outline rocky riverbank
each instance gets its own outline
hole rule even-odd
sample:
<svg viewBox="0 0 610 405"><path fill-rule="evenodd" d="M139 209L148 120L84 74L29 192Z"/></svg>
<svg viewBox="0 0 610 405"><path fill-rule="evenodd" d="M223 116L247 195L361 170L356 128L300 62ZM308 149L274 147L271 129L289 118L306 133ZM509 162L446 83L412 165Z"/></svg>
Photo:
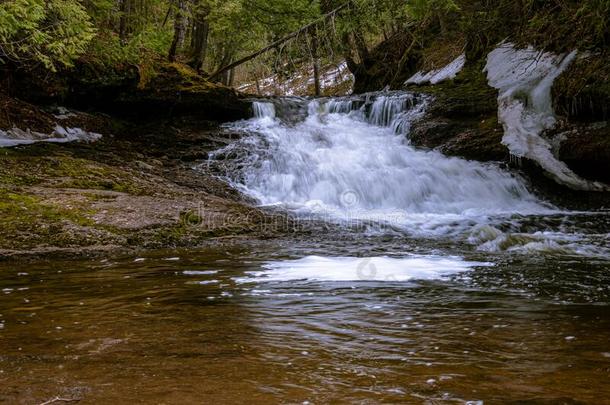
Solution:
<svg viewBox="0 0 610 405"><path fill-rule="evenodd" d="M521 45L514 48L511 44L491 46L474 54L463 51L467 46L459 39L441 44L433 42L428 46L409 51L405 49L399 33L378 46L355 74L357 91L370 91L386 86L431 95L431 102L425 117L412 128L409 140L416 146L438 150L447 155L482 161L501 161L523 172L550 200L562 202L565 195L569 195L571 203L581 199L591 207L607 207L610 166L610 124L608 116L610 64L607 52L577 52L556 54ZM513 85L511 89L497 89L492 86L488 66L490 53L495 49L495 53L510 52L515 53L512 71L501 72L502 85ZM509 65L510 58L498 65L501 69ZM549 90L548 101L540 99ZM400 62L397 55L404 55ZM568 67L558 67L562 63Z"/></svg>
<svg viewBox="0 0 610 405"><path fill-rule="evenodd" d="M96 254L102 252L141 249L190 247L204 244L215 238L268 236L274 232L261 226L271 215L252 207L240 194L216 178L204 167L194 170L195 162L206 158L208 152L230 142L236 135L220 129L217 123L230 119L244 118L250 114L250 105L231 89L206 82L184 67L171 65L165 67L144 88L116 91L106 109L115 113L113 117L98 113L89 114L63 108L43 108L4 94L1 98L0 130L20 129L10 136L42 138L60 126L100 134L102 139L91 142L37 142L32 144L0 149L0 257ZM64 101L73 107L81 96L71 93L50 101ZM85 108L96 108L97 101L91 104L79 104Z"/></svg>
<svg viewBox="0 0 610 405"><path fill-rule="evenodd" d="M232 89L207 82L187 67L177 64L161 64L153 77L144 78L128 70L102 81L92 79L93 73L75 76L52 76L50 81L39 82L33 78L26 86L25 76L12 78L10 89L23 88L24 101L16 97L16 90L0 94L0 130L13 137L38 138L87 134L82 142L59 143L45 142L0 149L0 258L60 255L85 255L146 249L196 247L228 238L263 238L277 236L284 228L268 224L288 226L288 219L256 208L241 194L217 178L213 168L197 164L207 158L209 152L229 143L240 135L219 127L219 123L248 117L252 114L250 102ZM411 142L418 147L441 150L444 154L480 161L502 161L525 174L539 193L557 205L574 209L596 209L610 206L609 193L571 190L548 178L537 165L525 159L513 160L503 142L504 129L498 119L498 91L489 85L482 60L468 62L452 79L433 84L428 83L410 84L405 89L433 96L425 117L414 126L410 135ZM588 66L579 61L570 70L570 76L561 76L553 90L560 118L558 124L544 136L559 140L555 154L578 174L588 179L608 182L610 139L607 111L598 107L604 96L604 87L565 80ZM86 114L78 110L103 111ZM574 93L577 86L588 90ZM596 72L604 71L603 63Z"/></svg>

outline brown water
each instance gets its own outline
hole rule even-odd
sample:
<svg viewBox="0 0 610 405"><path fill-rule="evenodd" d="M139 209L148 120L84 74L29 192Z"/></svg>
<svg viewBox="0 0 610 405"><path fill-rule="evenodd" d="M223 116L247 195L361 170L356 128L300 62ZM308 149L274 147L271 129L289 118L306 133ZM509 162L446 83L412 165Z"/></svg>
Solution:
<svg viewBox="0 0 610 405"><path fill-rule="evenodd" d="M79 399L81 403L313 403L512 403L610 403L610 275L607 262L572 257L493 255L464 251L459 253L468 260L493 262L494 266L479 267L434 281L265 281L237 282L268 262L312 256L402 256L420 252L405 239L306 242L292 240L253 243L186 252L160 252L135 261L135 257L77 262L0 264L0 402L34 404L54 398ZM443 256L442 247L434 252Z"/></svg>

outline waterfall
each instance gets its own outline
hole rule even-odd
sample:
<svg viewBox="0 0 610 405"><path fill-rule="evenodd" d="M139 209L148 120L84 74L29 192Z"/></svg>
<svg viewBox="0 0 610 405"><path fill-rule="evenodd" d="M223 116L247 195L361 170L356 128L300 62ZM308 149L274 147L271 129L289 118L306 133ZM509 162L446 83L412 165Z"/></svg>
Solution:
<svg viewBox="0 0 610 405"><path fill-rule="evenodd" d="M559 212L529 192L523 178L492 163L483 163L445 156L440 152L414 148L409 143L408 135L412 124L424 118L428 98L410 93L380 93L331 99L275 99L274 104L267 102L254 102L255 118L230 124L230 129L245 134L235 142L210 154L209 165L234 186L263 205L280 207L304 218L311 217L340 224L364 226L372 232L403 232L412 236L430 238L457 238L465 243L477 245L480 250L548 250L581 254L599 252L599 248L589 246L583 233L563 233L563 228L551 232L552 216ZM532 231L532 223L539 224L539 231Z"/></svg>
<svg viewBox="0 0 610 405"><path fill-rule="evenodd" d="M332 99L324 104L325 112L328 113L348 113L354 110L356 105L356 101L351 99Z"/></svg>
<svg viewBox="0 0 610 405"><path fill-rule="evenodd" d="M304 119L308 116L335 114L348 114L355 119L361 119L375 126L388 127L398 134L408 134L410 127L410 123L422 117L428 102L428 97L411 93L372 93L359 96L343 97L310 101L303 98L289 98L273 100L276 104L268 102L253 102L254 118L278 118L287 123L293 123L296 118ZM301 112L306 112L305 116L301 116Z"/></svg>
<svg viewBox="0 0 610 405"><path fill-rule="evenodd" d="M398 115L402 114L414 106L415 102L415 97L411 94L405 94L407 95L389 96L382 96L378 98L373 102L369 118L369 122L374 125L381 126L390 126L394 121Z"/></svg>
<svg viewBox="0 0 610 405"><path fill-rule="evenodd" d="M493 165L446 157L439 152L418 150L409 145L407 137L397 129L408 130L412 122L422 117L426 104L425 99L410 93L404 93L352 99L302 101L308 103L307 117L295 125L284 124L280 115L271 125L263 119L275 116L273 104L256 102L254 108L257 119L234 124L234 128L253 134L215 153L212 157L221 160L231 173L227 173L237 187L266 204L285 204L305 210L310 208L323 209L339 216L347 214L363 217L401 213L435 214L450 215L468 213L488 214L537 210L543 207L527 190L523 181Z"/></svg>
<svg viewBox="0 0 610 405"><path fill-rule="evenodd" d="M274 104L270 102L253 102L253 109L255 118L273 118L276 116L276 112Z"/></svg>

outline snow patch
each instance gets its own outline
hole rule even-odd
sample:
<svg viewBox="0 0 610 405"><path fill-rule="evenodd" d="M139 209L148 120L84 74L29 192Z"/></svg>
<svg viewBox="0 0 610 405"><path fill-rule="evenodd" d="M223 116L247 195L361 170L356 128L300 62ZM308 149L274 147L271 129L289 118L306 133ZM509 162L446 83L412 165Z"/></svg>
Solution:
<svg viewBox="0 0 610 405"><path fill-rule="evenodd" d="M258 81L258 88L256 82L252 82L244 84L238 87L238 91L254 94L258 93L257 89L261 91L259 95L266 96L280 95L291 96L304 96L311 95L311 87L314 86L314 75L312 66L307 65L298 70L289 78L285 78L277 74L272 75ZM320 77L320 84L322 92L326 89L341 85L347 82L354 82L354 77L348 68L347 63L344 61L336 65L331 65L321 68Z"/></svg>
<svg viewBox="0 0 610 405"><path fill-rule="evenodd" d="M56 108L56 114L54 114L55 119L64 120L77 116L77 114L64 107L60 106Z"/></svg>
<svg viewBox="0 0 610 405"><path fill-rule="evenodd" d="M97 133L86 131L80 128L67 128L57 125L51 134L46 134L34 131L26 130L25 131L15 127L6 131L0 130L0 148L5 147L12 147L22 145L27 145L39 142L64 143L78 141L89 142L93 142L101 139L102 135Z"/></svg>
<svg viewBox="0 0 610 405"><path fill-rule="evenodd" d="M420 85L425 83L436 84L446 80L455 78L459 72L463 69L466 59L465 53L461 55L444 67L440 69L430 71L426 73L422 71L418 72L406 81L406 84L416 84Z"/></svg>
<svg viewBox="0 0 610 405"><path fill-rule="evenodd" d="M576 57L577 51L564 55L556 55L552 53L539 51L530 46L525 49L517 49L512 43L504 43L488 54L486 68L489 85L499 90L498 103L498 117L504 128L503 144L507 146L512 156L519 158L525 157L536 162L558 182L575 189L594 190L602 190L606 188L603 184L586 180L575 174L565 163L554 157L552 144L542 136L543 132L554 127L557 121L552 106L551 88L554 81L570 64Z"/></svg>

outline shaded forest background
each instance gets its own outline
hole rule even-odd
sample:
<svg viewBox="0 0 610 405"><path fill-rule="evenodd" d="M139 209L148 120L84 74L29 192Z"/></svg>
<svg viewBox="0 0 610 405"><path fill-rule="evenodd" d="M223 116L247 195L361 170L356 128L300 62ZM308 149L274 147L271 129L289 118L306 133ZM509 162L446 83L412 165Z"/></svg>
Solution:
<svg viewBox="0 0 610 405"><path fill-rule="evenodd" d="M140 0L10 0L0 3L0 64L11 69L43 69L52 72L68 69L76 64L86 64L101 72L136 65L142 81L153 74L160 61L178 61L189 65L204 76L270 44L312 22L318 22L297 36L255 59L214 79L228 85L264 77L276 72L288 76L302 64L346 60L351 71L361 75L374 75L370 67L380 60L391 66L394 77L383 77L385 82L404 76L416 67L433 67L446 62L447 56L463 50L472 61L504 39L533 44L556 51L577 48L584 51L604 52L610 40L610 0L571 1L567 0L498 0L476 1L454 0ZM343 9L327 18L320 18L338 8ZM385 44L380 53L375 53L380 44Z"/></svg>

